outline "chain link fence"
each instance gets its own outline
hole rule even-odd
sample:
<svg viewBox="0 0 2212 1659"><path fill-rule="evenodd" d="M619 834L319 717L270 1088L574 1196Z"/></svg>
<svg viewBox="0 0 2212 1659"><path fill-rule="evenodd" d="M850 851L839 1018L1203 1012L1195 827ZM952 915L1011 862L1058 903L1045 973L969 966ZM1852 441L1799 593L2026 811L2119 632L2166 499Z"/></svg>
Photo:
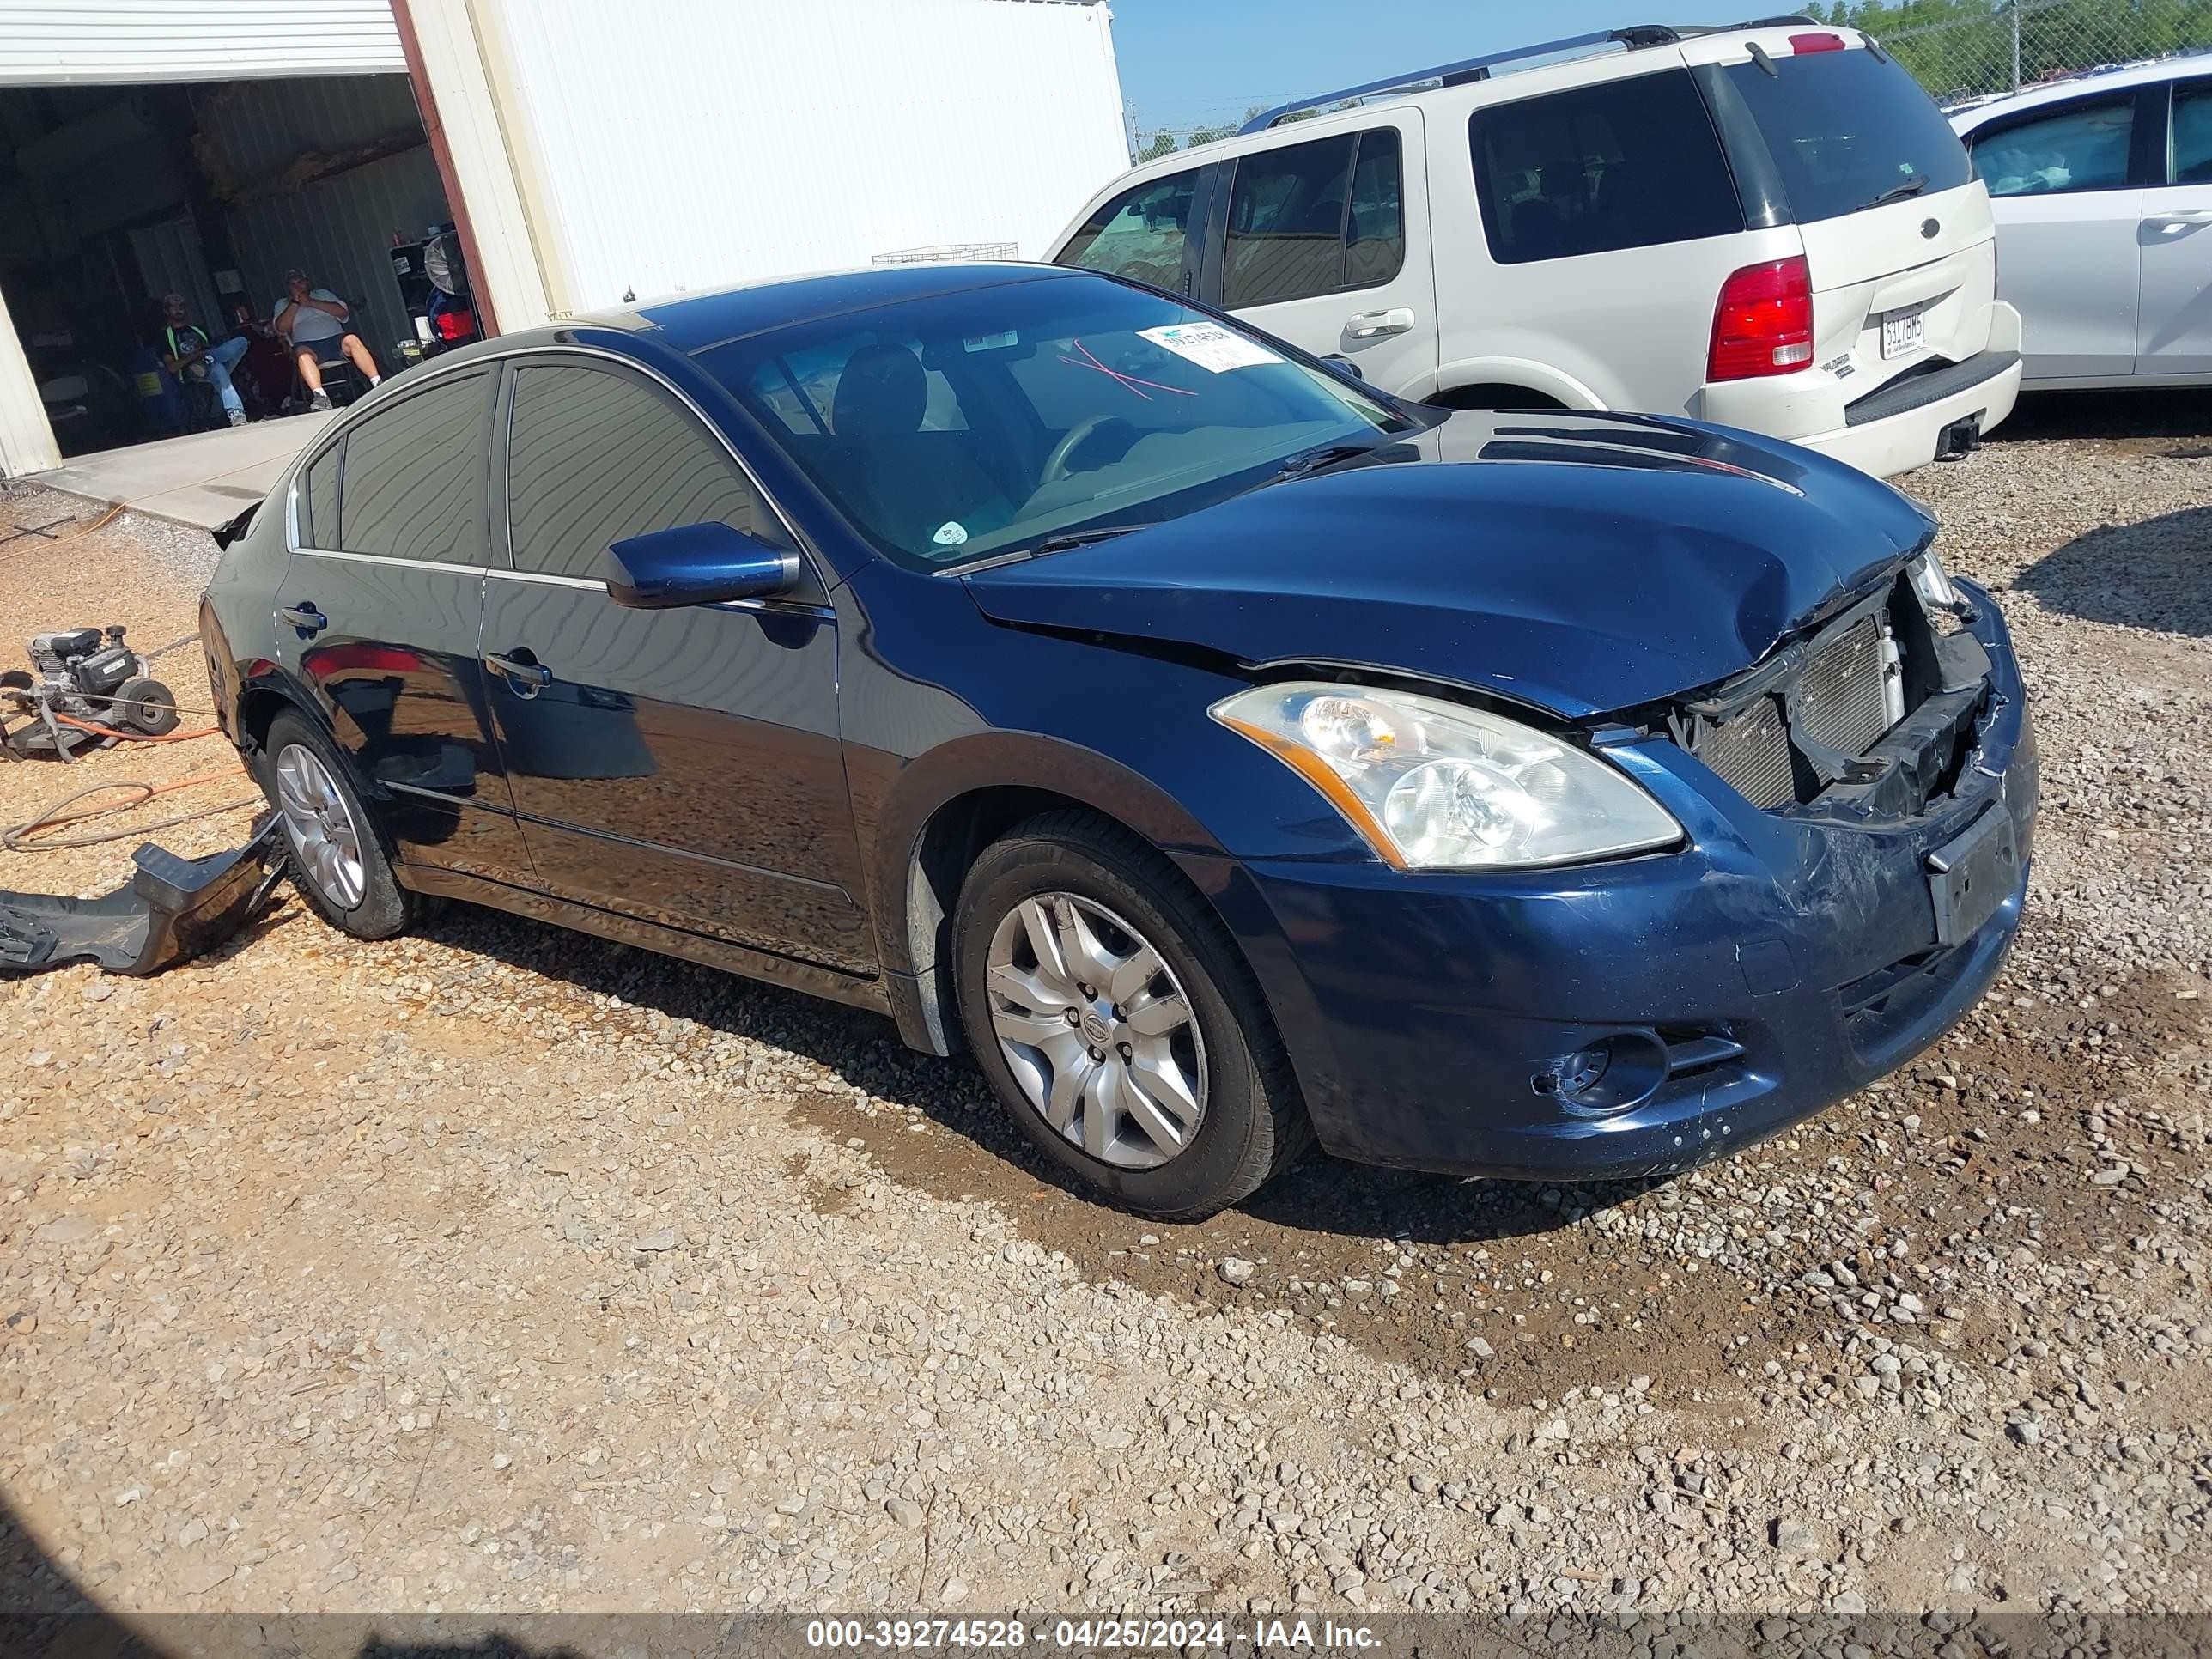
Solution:
<svg viewBox="0 0 2212 1659"><path fill-rule="evenodd" d="M1810 13L1866 31L1912 71L1940 103L1956 104L2102 69L2212 48L2212 0L1907 0L1902 4L1842 3L1829 7L1812 6Z"/></svg>

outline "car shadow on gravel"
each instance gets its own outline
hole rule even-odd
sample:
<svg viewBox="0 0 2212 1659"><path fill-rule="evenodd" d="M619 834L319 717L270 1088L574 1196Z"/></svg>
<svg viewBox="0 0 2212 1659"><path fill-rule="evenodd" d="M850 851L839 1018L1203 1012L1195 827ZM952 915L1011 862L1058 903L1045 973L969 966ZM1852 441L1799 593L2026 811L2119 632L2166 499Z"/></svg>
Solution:
<svg viewBox="0 0 2212 1659"><path fill-rule="evenodd" d="M2096 622L2198 637L2212 636L2212 507L2196 507L2130 524L2104 526L2073 538L2022 570L2013 587L2034 597L2045 609Z"/></svg>
<svg viewBox="0 0 2212 1659"><path fill-rule="evenodd" d="M1141 1221L1068 1188L1009 1120L970 1061L918 1054L902 1045L887 1018L705 968L474 907L453 905L422 927L423 936L645 1011L765 1042L828 1069L849 1087L927 1119L951 1137L905 1134L906 1121L868 1116L849 1096L816 1089L800 1091L793 1118L836 1140L863 1139L869 1158L896 1183L947 1200L996 1200L1012 1211L1025 1234L1082 1259L1106 1236L1140 1229ZM1316 1149L1267 1189L1206 1225L1209 1231L1259 1230L1343 1240L1357 1249L1382 1241L1464 1246L1553 1231L1659 1186L1659 1181L1602 1182L1570 1188L1478 1180L1346 1164ZM846 1200L827 1188L814 1194L817 1205L841 1210Z"/></svg>

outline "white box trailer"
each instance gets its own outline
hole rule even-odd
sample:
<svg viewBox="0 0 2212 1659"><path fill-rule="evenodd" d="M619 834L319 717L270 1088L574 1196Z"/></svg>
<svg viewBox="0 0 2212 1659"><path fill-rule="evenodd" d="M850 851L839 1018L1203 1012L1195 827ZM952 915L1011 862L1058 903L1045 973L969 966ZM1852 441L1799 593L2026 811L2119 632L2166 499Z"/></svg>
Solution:
<svg viewBox="0 0 2212 1659"><path fill-rule="evenodd" d="M757 278L902 258L972 256L1041 258L1074 203L1127 166L1127 143L1107 5L1097 0L399 0L395 7L434 142L441 142L483 298L502 331L622 303Z"/></svg>

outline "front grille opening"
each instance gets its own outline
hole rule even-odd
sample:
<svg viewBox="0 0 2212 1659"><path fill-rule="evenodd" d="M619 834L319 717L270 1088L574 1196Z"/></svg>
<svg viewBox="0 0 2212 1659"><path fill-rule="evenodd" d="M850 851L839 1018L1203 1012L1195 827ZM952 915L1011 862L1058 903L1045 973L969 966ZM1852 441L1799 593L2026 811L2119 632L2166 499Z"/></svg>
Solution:
<svg viewBox="0 0 2212 1659"><path fill-rule="evenodd" d="M1945 702L1943 655L1959 643L1936 628L1902 574L1887 591L1861 602L1808 639L1795 642L1735 683L1738 689L1687 703L1668 716L1677 740L1756 807L1770 811L1847 798L1851 816L1890 817L1912 815L1952 786L1972 747L1978 701L1966 708L1954 692Z"/></svg>

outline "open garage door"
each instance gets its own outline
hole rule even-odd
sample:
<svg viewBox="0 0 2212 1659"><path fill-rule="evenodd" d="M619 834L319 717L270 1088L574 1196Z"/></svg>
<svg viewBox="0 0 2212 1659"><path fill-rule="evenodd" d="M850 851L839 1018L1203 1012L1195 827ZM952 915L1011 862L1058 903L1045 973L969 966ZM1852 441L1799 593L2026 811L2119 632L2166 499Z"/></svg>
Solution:
<svg viewBox="0 0 2212 1659"><path fill-rule="evenodd" d="M407 67L388 0L171 0L152 6L141 0L0 0L0 86L117 85L229 81L245 78L404 73Z"/></svg>
<svg viewBox="0 0 2212 1659"><path fill-rule="evenodd" d="M383 361L418 330L422 285L397 249L421 242L452 219L406 74L404 51L387 0L0 0L0 475L16 476L53 465L58 455L125 444L225 419L201 367L163 375L157 357L169 342L161 297L180 295L191 325L222 343L252 337L252 358L237 365L251 418L289 411L306 392L284 339L267 327L295 266L350 309L345 324Z"/></svg>

